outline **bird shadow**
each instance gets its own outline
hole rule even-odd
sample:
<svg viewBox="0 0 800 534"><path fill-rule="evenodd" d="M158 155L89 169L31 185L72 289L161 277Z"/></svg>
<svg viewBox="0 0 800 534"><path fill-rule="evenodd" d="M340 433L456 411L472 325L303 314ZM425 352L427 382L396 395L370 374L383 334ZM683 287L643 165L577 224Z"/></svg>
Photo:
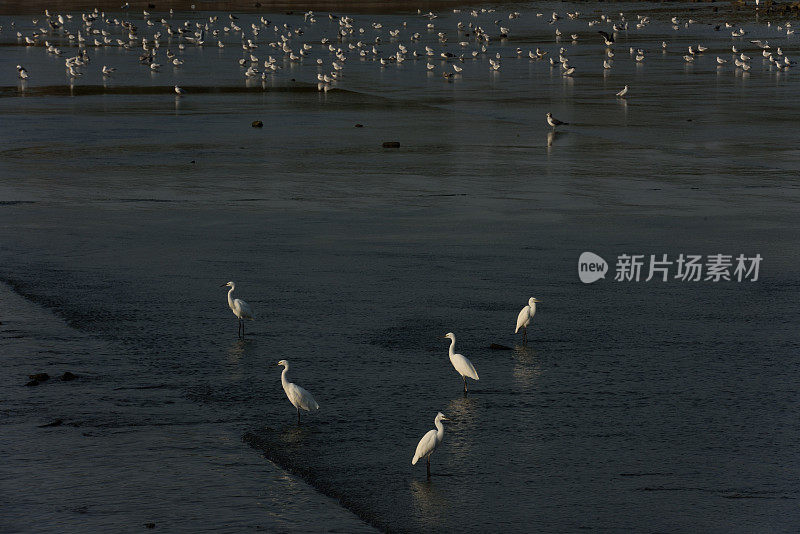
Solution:
<svg viewBox="0 0 800 534"><path fill-rule="evenodd" d="M276 436L283 444L298 444L307 440L313 433L313 429L308 426L303 426L302 421L299 427L296 422L292 425L287 425L277 430Z"/></svg>

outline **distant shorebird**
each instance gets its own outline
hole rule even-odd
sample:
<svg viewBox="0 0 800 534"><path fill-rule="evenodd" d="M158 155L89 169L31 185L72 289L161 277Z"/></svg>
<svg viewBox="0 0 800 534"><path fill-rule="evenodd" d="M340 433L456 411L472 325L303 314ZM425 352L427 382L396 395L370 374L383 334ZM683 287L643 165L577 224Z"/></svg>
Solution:
<svg viewBox="0 0 800 534"><path fill-rule="evenodd" d="M555 130L556 127L562 125L568 125L569 123L561 121L552 116L552 115L549 111L546 115L546 120L548 125L549 125Z"/></svg>
<svg viewBox="0 0 800 534"><path fill-rule="evenodd" d="M606 32L604 31L598 31L599 34L603 37L605 45L607 46L611 46L615 41L614 37Z"/></svg>
<svg viewBox="0 0 800 534"><path fill-rule="evenodd" d="M239 321L239 337L244 338L244 319L255 320L255 315L249 304L242 300L232 298L232 294L235 288L235 283L231 281L220 286L221 287L229 287L227 298L229 306L232 311Z"/></svg>
<svg viewBox="0 0 800 534"><path fill-rule="evenodd" d="M449 356L450 362L462 378L464 386L464 393L466 394L468 390L466 378L468 377L474 380L479 380L478 374L474 366L469 359L462 355L454 352L455 341L455 336L452 332L445 334L444 338L450 338Z"/></svg>
<svg viewBox="0 0 800 534"><path fill-rule="evenodd" d="M181 96L186 94L186 91L177 85L174 86L174 91L177 95Z"/></svg>
<svg viewBox="0 0 800 534"><path fill-rule="evenodd" d="M629 88L628 84L627 86L626 84L623 89L616 93L616 96L619 97L624 97L628 94Z"/></svg>
<svg viewBox="0 0 800 534"><path fill-rule="evenodd" d="M319 405L310 392L288 380L287 375L289 368L289 362L286 360L280 360L277 364L284 367L281 374L281 382L285 393L287 397L296 409L297 413L297 418L298 426L300 423L300 410L309 411L309 412L319 410Z"/></svg>
<svg viewBox="0 0 800 534"><path fill-rule="evenodd" d="M450 421L440 411L435 418L434 422L436 429L428 431L420 440L418 444L412 461L412 465L416 465L419 460L424 458L426 460L427 476L429 479L431 475L430 468L430 456L436 450L443 440L444 432L444 427L441 421Z"/></svg>
<svg viewBox="0 0 800 534"><path fill-rule="evenodd" d="M516 324L515 335L521 328L523 331L523 344L527 344L527 329L531 322L536 312L536 303L541 302L534 297L530 297L527 305L519 312ZM547 142L551 142L549 138Z"/></svg>
<svg viewBox="0 0 800 534"><path fill-rule="evenodd" d="M82 73L96 51L106 57L98 48L115 47L149 67L153 78L167 76L160 69L173 65L172 73L178 73L184 60L174 52L207 45L229 46L236 58L226 48L215 51L225 61L237 61L241 67L240 75L251 81L259 78L263 80L280 69L293 69L291 76L317 78L324 90L343 77L339 74L349 68L348 59L358 58L365 67L371 64L385 71L401 64L408 72L413 68L427 71L430 81L434 72L449 83L459 79L467 59L486 61L491 72L500 70L502 61L510 61L514 70L512 58L550 61L552 76L561 75L567 83L576 70L568 61L566 47L559 51L525 50L520 47L491 47L494 37L476 21L454 20L455 32L448 35L444 26L433 26L434 13L422 14L422 22L416 29L411 19L400 28L385 28L373 21L368 29L356 27L350 16L329 17L331 24L317 30L325 33L307 39L316 20L312 12L305 12L296 26L289 23L273 24L263 16L213 15L204 20L178 22L171 17L158 20L155 13L141 12L136 21L112 18L96 10L75 16L45 12L45 18L32 18L33 26L24 33L17 30L14 21L9 22L19 44L32 46L25 52L32 55L41 50L50 57L61 53L52 39L63 37L64 46L77 47L79 52L66 63L70 83ZM628 50L637 70L643 70L651 52L618 42L619 32L628 31L628 22L622 12L618 18L603 14L588 20L588 28L605 26L605 30L590 30L602 36L604 46L595 50L597 60L588 66L575 65L588 75L587 84L600 68L599 58L603 57L602 74L608 79L612 69L623 68L612 64L615 52ZM751 44L761 50L766 68L759 71L765 75L791 69L795 62L786 60L780 48L772 49L764 36L741 45L726 43L733 54L709 58L719 76L726 71L720 67L729 62L736 65L738 74L749 69L750 58L742 52ZM703 64L702 53L710 49L687 38L669 44L687 64ZM578 26L561 29L554 24L563 18L554 13L535 13L540 25L553 24L547 34L555 33L558 39L585 39L584 34L574 33ZM694 20L672 17L672 29L698 37ZM728 22L718 21L710 24L717 32L724 26L735 39L749 32ZM791 22L767 23L761 26L790 36L795 31ZM504 38L517 31L494 14L494 25ZM635 25L639 31L650 22L649 17L637 14ZM470 10L472 17L477 18L496 10ZM568 13L568 22L585 19L579 12ZM28 72L21 66L17 66L19 80L28 79ZM112 75L114 67L103 66L101 70L104 79ZM266 61L255 54L258 50L274 54ZM124 3L122 17L133 16L129 5ZM660 41L663 58L667 58L668 42ZM165 50L164 67L157 63L161 49ZM548 124L555 129L562 122L548 119ZM533 79L539 74L532 67L527 74ZM520 13L505 14L511 20L518 18ZM677 63L670 60L663 63L674 67ZM38 80L42 72L37 66L35 72ZM659 42L653 38L653 48L658 49ZM712 45L722 47L722 41L716 40ZM421 34L427 26L429 36ZM388 50L380 51L377 46L385 46ZM325 73L327 64L333 72ZM380 83L390 83L389 77Z"/></svg>

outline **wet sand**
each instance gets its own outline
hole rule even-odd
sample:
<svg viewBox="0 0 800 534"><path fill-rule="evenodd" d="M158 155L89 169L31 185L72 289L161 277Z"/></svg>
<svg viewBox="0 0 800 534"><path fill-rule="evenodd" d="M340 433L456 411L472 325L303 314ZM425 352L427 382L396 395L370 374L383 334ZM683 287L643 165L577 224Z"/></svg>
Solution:
<svg viewBox="0 0 800 534"><path fill-rule="evenodd" d="M225 420L211 422L189 415L181 391L163 382L154 383L131 367L117 375L97 365L97 360L136 358L119 347L76 330L48 310L20 296L4 283L0 283L0 341L4 370L1 379L0 449L4 459L0 466L0 488L4 496L4 509L0 523L3 532L66 531L138 531L153 527L170 531L318 531L321 525L343 532L375 532L372 528L311 489L300 480L260 458L232 438ZM47 372L51 377L35 386L27 386L29 374ZM67 370L78 377L70 381L60 379ZM217 451L213 457L198 453L204 449Z"/></svg>

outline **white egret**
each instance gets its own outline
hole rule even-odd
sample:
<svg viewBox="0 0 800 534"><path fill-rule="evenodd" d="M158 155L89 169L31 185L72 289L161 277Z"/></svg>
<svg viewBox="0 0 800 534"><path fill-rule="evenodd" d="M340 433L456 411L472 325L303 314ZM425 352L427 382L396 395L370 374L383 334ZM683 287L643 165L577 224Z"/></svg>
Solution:
<svg viewBox="0 0 800 534"><path fill-rule="evenodd" d="M541 301L532 296L529 300L527 305L519 312L517 320L515 334L519 332L521 327L523 330L523 343L527 343L527 329L536 312L536 303Z"/></svg>
<svg viewBox="0 0 800 534"><path fill-rule="evenodd" d="M421 438L417 446L415 454L412 460L412 465L415 465L422 458L426 458L427 473L427 477L430 478L430 457L442 441L444 436L444 427L441 421L450 421L440 411L435 418L434 423L437 430L430 430Z"/></svg>
<svg viewBox="0 0 800 534"><path fill-rule="evenodd" d="M443 338L449 338L451 342L449 349L449 357L452 365L461 376L464 382L464 392L467 393L467 385L466 378L468 377L475 380L479 380L478 374L473 365L466 357L460 354L454 353L455 336L452 332L446 334Z"/></svg>
<svg viewBox="0 0 800 534"><path fill-rule="evenodd" d="M244 319L254 320L255 316L253 311L249 304L240 299L232 299L232 293L235 288L235 283L232 281L227 282L219 287L230 287L227 297L229 306L233 313L239 320L239 329L237 332L240 337L244 338Z"/></svg>
<svg viewBox="0 0 800 534"><path fill-rule="evenodd" d="M308 391L301 387L287 380L287 374L289 367L289 362L286 360L280 360L277 364L284 367L281 376L281 383L286 395L290 401L297 410L298 424L300 424L300 409L307 411L315 411L319 409L319 405Z"/></svg>

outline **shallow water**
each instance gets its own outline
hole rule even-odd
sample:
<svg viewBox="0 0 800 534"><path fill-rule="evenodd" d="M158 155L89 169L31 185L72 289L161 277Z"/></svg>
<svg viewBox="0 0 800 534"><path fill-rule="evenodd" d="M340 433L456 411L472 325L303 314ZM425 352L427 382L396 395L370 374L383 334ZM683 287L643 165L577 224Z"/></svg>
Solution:
<svg viewBox="0 0 800 534"><path fill-rule="evenodd" d="M730 35L699 24L675 33L663 20L623 37L613 71L602 73L603 46L582 20L561 23L562 32L583 26L578 44L552 42L552 27L534 15L554 8L542 3L508 24L521 31L489 47L503 56L501 71L488 73L486 58L464 63L463 75L449 82L425 71L425 59L387 67L352 58L333 91L316 91L316 66L288 64L264 84L245 82L237 63L240 47L185 49L185 67L152 75L136 61L138 51L91 49L92 65L69 89L58 59L46 57L42 48L19 46L2 25L0 118L0 275L17 294L4 296L0 332L6 360L2 433L10 459L3 480L25 480L2 518L12 529L25 530L35 511L43 529L136 528L150 520L171 530L353 530L372 527L394 531L638 531L789 532L798 521L797 378L798 153L787 131L797 110L795 72L777 73L755 59L749 75L715 67L712 59L730 48ZM765 258L758 282L579 282L574 264L585 249L613 261L618 254L760 254ZM300 428L280 386L278 359L292 362L291 379L313 392L322 409L305 417ZM432 456L432 481L409 460L438 410L451 417L441 449ZM240 343L220 284L232 279L259 316ZM448 330L481 374L466 397L446 355ZM572 80L513 51L541 46L554 55L563 44L578 72ZM512 335L515 316L531 294L542 300L527 349ZM402 24L421 32L427 20L406 14L381 16L385 31ZM700 41L712 48L692 66L682 64L683 46ZM542 120L547 111L572 124L552 136ZM304 36L310 41L333 31L329 19L322 17ZM28 389L26 375L43 370L55 378ZM648 59L636 67L626 47L647 47ZM14 75L21 60L32 75L23 89ZM464 13L443 15L435 24L454 28ZM627 82L633 90L626 102L612 96ZM108 81L98 74L103 63L119 67ZM68 369L82 378L62 384L55 377ZM486 13L478 19L487 27L506 13ZM774 32L750 23L748 38ZM298 16L274 15L273 22L299 24ZM491 342L514 346L512 351L489 351ZM175 82L188 90L185 98L173 96ZM399 151L381 148L386 140L401 142ZM675 45L663 55L659 44L666 37ZM785 42L786 55L796 54L797 42ZM60 418L61 426L37 428Z"/></svg>

